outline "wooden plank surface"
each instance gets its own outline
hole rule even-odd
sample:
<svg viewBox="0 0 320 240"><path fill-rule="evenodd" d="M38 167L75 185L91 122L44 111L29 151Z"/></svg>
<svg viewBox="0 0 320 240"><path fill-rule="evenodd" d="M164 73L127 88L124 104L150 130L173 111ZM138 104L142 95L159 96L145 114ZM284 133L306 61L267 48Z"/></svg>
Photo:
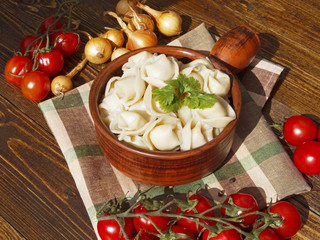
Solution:
<svg viewBox="0 0 320 240"><path fill-rule="evenodd" d="M23 97L19 88L7 82L1 74L0 85L0 214L0 239L96 239L93 230L79 194L60 150L36 103L28 100ZM211 34L222 35L235 26L245 24L255 29L261 39L262 48L258 55L284 66L285 70L272 93L272 97L267 103L263 110L267 120L271 123L283 122L288 116L296 114L306 114L320 124L320 26L320 4L318 0L294 0L290 1L280 0L261 1L255 0L216 0L164 1L147 0L147 4L156 9L171 9L178 12L183 17L183 34L204 21ZM60 1L48 0L25 1L11 0L0 2L0 32L1 36L0 51L0 63L3 70L7 60L12 56L13 50L17 49L23 36L20 27L30 34L44 16L52 14ZM299 210L303 218L303 227L293 239L320 239L318 224L320 220L320 176L305 176L313 187L311 192L293 197L289 199ZM80 29L96 34L104 31L104 27L118 27L116 20L103 15L103 10L114 10L117 1L99 0L91 0L83 3L74 9L74 18L81 20ZM103 66L88 64L85 70L75 77L75 85L78 86L93 78ZM84 40L77 55L67 60L63 73L68 72L83 56ZM159 44L165 44L175 38L159 37ZM294 152L283 142L289 153Z"/></svg>

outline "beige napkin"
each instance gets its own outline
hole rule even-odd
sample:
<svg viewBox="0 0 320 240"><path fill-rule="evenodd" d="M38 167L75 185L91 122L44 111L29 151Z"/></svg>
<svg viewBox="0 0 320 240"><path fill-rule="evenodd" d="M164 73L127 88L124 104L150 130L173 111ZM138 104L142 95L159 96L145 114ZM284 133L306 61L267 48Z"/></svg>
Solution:
<svg viewBox="0 0 320 240"><path fill-rule="evenodd" d="M264 207L266 202L276 201L291 195L305 192L310 190L309 186L296 168L278 140L271 130L262 114L261 109L267 100L274 85L283 69L284 68L264 59L256 58L245 71L241 73L241 81L243 104L233 146L225 165L209 175L192 183L171 187L156 187L149 193L151 197L161 195L169 191L179 193L206 187L210 195L218 201L222 198L221 193L228 194L240 191L253 194L257 199L260 207ZM127 194L133 194L140 190L148 188L145 184L138 183L125 176L112 167L102 153L96 139L94 127L88 107L88 97L91 83L87 83L69 92L63 97L57 97L43 102L39 105L63 153L93 225L96 231L96 210L103 203L109 199ZM214 40L203 23L196 28L185 34L170 44L187 47L201 51L209 52L214 44Z"/></svg>

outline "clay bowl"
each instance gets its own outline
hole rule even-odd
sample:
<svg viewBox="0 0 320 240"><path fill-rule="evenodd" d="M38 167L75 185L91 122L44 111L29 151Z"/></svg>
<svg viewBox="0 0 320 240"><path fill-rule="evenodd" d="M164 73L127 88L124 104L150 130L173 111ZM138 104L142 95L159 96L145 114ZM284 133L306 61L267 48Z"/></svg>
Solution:
<svg viewBox="0 0 320 240"><path fill-rule="evenodd" d="M168 186L184 184L201 178L212 172L221 166L230 151L233 141L235 130L241 110L241 93L238 82L233 72L237 72L242 69L235 67L231 70L229 63L225 63L211 52L210 59L214 67L223 71L230 76L232 83L230 101L236 113L237 118L228 124L222 132L215 138L204 145L194 149L186 151L153 151L140 149L118 139L101 120L98 109L98 106L101 101L108 79L115 75L122 75L121 66L127 62L128 58L133 55L142 51L147 51L153 53L164 54L175 57L183 62L187 62L195 59L209 57L206 55L195 50L179 47L159 46L136 50L126 54L118 58L106 65L96 77L91 87L89 98L89 104L90 110L95 126L97 139L102 150L105 156L111 164L121 172L134 180L148 184ZM253 40L248 38L246 31L250 31L251 35L251 30L242 26L236 31L248 39L247 43ZM251 55L240 62L247 61L242 67L248 64L254 56ZM233 43L240 40L236 37L236 41L232 40ZM260 42L256 42L258 46L254 46L259 48ZM217 55L221 55L222 51L218 51ZM228 48L233 45L229 43ZM236 44L238 49L240 44ZM242 42L243 46L247 44Z"/></svg>

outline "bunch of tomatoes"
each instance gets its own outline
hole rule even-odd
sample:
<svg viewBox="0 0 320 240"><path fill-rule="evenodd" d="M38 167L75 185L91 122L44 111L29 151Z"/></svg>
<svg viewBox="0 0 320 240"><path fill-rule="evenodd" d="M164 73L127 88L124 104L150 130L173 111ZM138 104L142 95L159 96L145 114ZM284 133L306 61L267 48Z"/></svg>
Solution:
<svg viewBox="0 0 320 240"><path fill-rule="evenodd" d="M320 174L320 127L318 128L315 122L309 118L305 116L301 115L296 115L288 118L283 127L283 137L288 143L296 148L293 154L293 159L296 166L299 170L305 174L310 175L316 175Z"/></svg>
<svg viewBox="0 0 320 240"><path fill-rule="evenodd" d="M173 198L165 203L161 201L147 198L137 200L123 211L121 208L122 204L108 202L107 206L98 215L97 231L102 240L186 240L194 240L198 239L205 240L240 240L244 239L277 240L290 238L297 233L301 226L301 217L298 211L291 203L284 201L280 201L269 206L265 211L259 211L256 199L251 194L238 193L232 194L222 203L216 202L212 203L208 198L198 193L196 193L183 199L179 198Z"/></svg>
<svg viewBox="0 0 320 240"><path fill-rule="evenodd" d="M81 41L79 35L71 30L71 17L67 18L72 8L72 6L66 11L62 12L60 7L56 14L45 17L41 22L38 28L33 34L25 36L20 43L20 49L18 53L7 61L5 68L5 77L8 82L20 87L24 96L30 100L35 101L39 101L45 98L51 90L51 79L59 74L63 68L64 64L66 58L70 57L76 53L80 46Z"/></svg>

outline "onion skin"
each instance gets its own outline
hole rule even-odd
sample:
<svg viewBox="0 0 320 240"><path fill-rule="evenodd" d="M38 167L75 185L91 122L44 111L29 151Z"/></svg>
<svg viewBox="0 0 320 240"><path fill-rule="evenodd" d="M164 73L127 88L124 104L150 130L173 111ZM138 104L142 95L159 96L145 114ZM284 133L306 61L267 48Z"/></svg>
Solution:
<svg viewBox="0 0 320 240"><path fill-rule="evenodd" d="M88 61L94 64L101 64L106 62L110 59L112 52L112 47L111 43L107 39L99 37L95 37L95 38L90 39L85 46L84 52L86 57Z"/></svg>

